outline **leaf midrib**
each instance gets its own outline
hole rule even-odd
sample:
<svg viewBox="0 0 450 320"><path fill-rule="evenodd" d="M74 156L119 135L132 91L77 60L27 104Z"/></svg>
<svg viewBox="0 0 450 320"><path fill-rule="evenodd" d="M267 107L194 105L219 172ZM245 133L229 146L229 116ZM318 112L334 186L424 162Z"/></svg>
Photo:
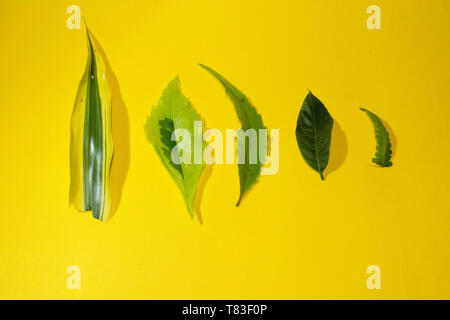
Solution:
<svg viewBox="0 0 450 320"><path fill-rule="evenodd" d="M238 205L242 197L245 193L246 185L248 174L249 168L249 164L247 160L248 153L246 149L247 144L246 143L245 134L244 137L244 149L245 155L244 164L238 164L245 167L244 168L243 185L243 190L240 191L240 196L238 201ZM242 102L239 99L231 90L227 89L226 90L229 95L233 96L241 108L245 117L246 122L247 126L242 126L241 130L245 127L251 128L250 123L250 121L246 110L241 105ZM224 84L226 83L221 82Z"/></svg>
<svg viewBox="0 0 450 320"><path fill-rule="evenodd" d="M188 198L186 182L185 177L185 175L182 164L183 164L181 160L180 165L180 166L182 173L182 177L184 193L186 198ZM174 124L174 133L177 128L175 125L175 117L174 113L173 102L172 97L170 97L170 100L172 120ZM177 139L175 141L177 145ZM190 141L191 143L192 146L192 141ZM172 161L172 160L173 159L169 160ZM177 138L176 136L174 137Z"/></svg>

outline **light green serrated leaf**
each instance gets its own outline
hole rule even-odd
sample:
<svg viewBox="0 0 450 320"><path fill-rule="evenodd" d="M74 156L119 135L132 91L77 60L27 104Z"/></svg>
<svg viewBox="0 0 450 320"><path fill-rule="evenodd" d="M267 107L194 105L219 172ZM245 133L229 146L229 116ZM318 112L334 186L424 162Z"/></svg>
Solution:
<svg viewBox="0 0 450 320"><path fill-rule="evenodd" d="M206 146L201 132L194 132L194 121L201 121L200 115L194 110L186 97L179 91L179 80L178 76L172 80L164 91L158 102L157 106L152 109L151 114L147 119L145 126L145 131L147 138L153 146L161 160L171 176L175 181L183 196L192 219L194 215L194 204L198 185L200 177L205 165L202 156L201 163L195 163L194 158L195 152L199 152L200 150L194 150L194 139L201 140L201 156ZM176 141L171 140L173 131L177 129L184 129L190 132L191 139L190 143L191 149L191 159L190 163L183 163L177 164L172 161L171 153L180 141L180 136L175 135Z"/></svg>
<svg viewBox="0 0 450 320"><path fill-rule="evenodd" d="M381 120L377 115L370 111L361 107L360 110L366 113L373 124L375 133L376 141L377 144L376 149L375 158L372 159L372 162L382 167L388 167L392 166L392 162L390 160L392 155L391 144L388 132Z"/></svg>
<svg viewBox="0 0 450 320"><path fill-rule="evenodd" d="M233 103L239 119L242 124L242 130L255 129L257 133L257 154L260 154L259 150L260 146L259 138L260 138L258 133L260 129L266 129L263 123L261 115L259 115L254 107L246 96L221 75L209 67L202 64L198 64L203 68L213 75L224 87L227 95L229 96ZM240 148L245 148L245 159L244 163L238 165L240 184L240 195L236 205L238 207L243 197L257 181L261 171L263 159L258 158L256 163L252 164L249 160L249 143L247 143L248 139L246 138L245 146L238 144L238 156L240 153Z"/></svg>

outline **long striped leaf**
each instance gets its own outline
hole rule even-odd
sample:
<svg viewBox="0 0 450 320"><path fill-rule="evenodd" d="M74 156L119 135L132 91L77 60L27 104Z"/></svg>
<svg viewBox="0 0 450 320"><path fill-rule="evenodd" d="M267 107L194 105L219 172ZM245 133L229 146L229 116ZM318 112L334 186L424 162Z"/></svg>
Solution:
<svg viewBox="0 0 450 320"><path fill-rule="evenodd" d="M88 58L84 74L80 82L72 114L71 121L70 161L71 171L70 196L70 205L80 211L92 211L93 217L105 222L109 220L111 207L110 184L110 171L113 153L113 146L111 126L111 96L105 72L105 67L102 57L97 51L96 46L88 29L87 28L88 51Z"/></svg>

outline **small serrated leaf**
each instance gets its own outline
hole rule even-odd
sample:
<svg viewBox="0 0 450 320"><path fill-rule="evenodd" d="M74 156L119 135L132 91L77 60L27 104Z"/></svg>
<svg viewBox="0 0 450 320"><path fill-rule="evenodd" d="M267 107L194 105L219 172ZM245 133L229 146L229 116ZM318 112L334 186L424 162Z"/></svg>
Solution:
<svg viewBox="0 0 450 320"><path fill-rule="evenodd" d="M392 166L392 162L390 160L392 155L391 144L388 131L381 120L377 115L370 111L364 108L360 108L360 110L366 113L373 124L375 133L376 143L376 149L375 158L372 159L372 162L382 167L388 167Z"/></svg>

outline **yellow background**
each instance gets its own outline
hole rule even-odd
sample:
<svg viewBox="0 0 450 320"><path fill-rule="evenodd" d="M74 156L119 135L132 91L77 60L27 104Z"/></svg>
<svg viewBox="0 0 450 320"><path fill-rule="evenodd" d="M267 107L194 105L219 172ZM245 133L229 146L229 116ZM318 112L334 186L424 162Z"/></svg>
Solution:
<svg viewBox="0 0 450 320"><path fill-rule="evenodd" d="M370 298L450 298L450 233L449 170L450 68L449 23L450 2L446 0L308 1L176 0L140 1L0 1L0 102L1 187L0 242L0 298L128 298L235 299ZM207 127L221 129L241 127L233 107L219 83L197 65L199 61L214 68L249 96L269 128L280 128L280 170L276 176L263 176L238 209L234 206L240 189L236 165L215 165L204 187L201 208L202 223L190 219L182 197L144 135L143 126L147 115L170 80L179 73L183 92L206 121ZM114 196L120 195L120 184L124 182L120 205L113 219L106 224L94 220L89 213L79 213L68 209L69 173L69 123L75 95L86 62L87 50L84 30L68 30L66 8L72 4L79 5L92 32L102 46L111 67L116 151ZM337 123L332 145L330 165L325 183L302 159L294 135L298 111L309 89L322 100ZM394 167L381 169L371 165L375 144L372 125L359 106L372 110L388 122L395 147ZM375 264L381 268L381 290L366 289L366 267ZM368 30L366 8L372 4L380 5L382 30ZM81 269L81 290L67 290L67 266L78 265Z"/></svg>

